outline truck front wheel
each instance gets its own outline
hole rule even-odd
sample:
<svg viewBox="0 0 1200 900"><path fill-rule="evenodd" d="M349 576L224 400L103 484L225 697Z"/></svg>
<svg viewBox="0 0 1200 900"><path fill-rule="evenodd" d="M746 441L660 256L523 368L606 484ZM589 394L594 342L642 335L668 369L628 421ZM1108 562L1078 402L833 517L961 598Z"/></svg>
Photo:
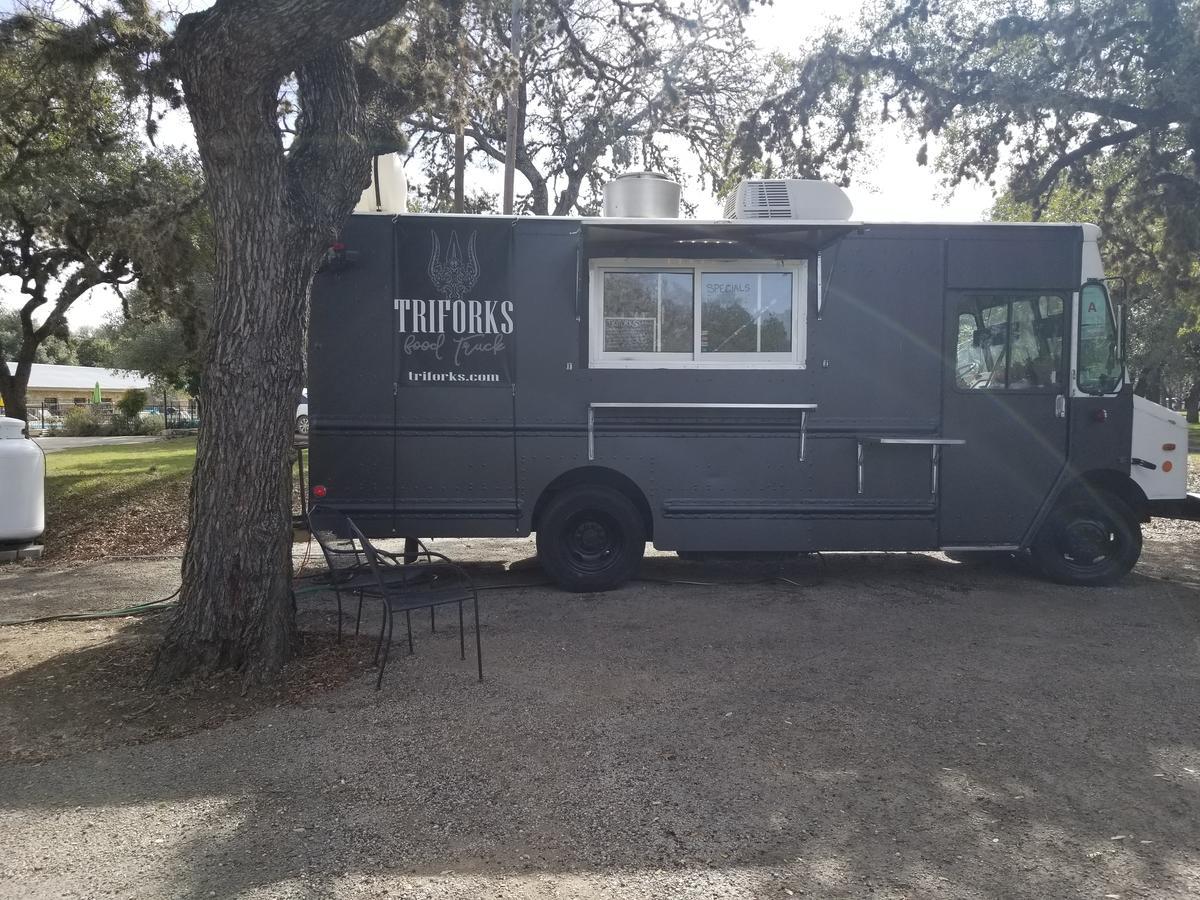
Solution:
<svg viewBox="0 0 1200 900"><path fill-rule="evenodd" d="M1062 584L1089 586L1111 585L1131 571L1140 556L1142 545L1141 528L1133 512L1118 498L1101 490L1064 498L1052 512L1038 534L1031 548L1034 561L1048 578Z"/></svg>
<svg viewBox="0 0 1200 900"><path fill-rule="evenodd" d="M547 574L561 587L571 592L597 592L616 588L636 574L645 550L645 527L640 514L632 501L619 491L602 485L581 485L564 490L552 498L540 518L536 539L539 560Z"/></svg>

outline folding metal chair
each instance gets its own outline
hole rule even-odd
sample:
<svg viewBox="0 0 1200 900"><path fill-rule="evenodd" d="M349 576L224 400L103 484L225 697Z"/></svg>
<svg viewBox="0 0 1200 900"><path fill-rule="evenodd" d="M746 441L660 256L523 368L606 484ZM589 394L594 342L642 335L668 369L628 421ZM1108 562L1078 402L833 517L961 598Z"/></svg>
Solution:
<svg viewBox="0 0 1200 900"><path fill-rule="evenodd" d="M308 514L310 532L317 541L325 558L328 571L315 575L310 579L314 584L325 585L335 592L338 611L338 641L341 641L343 613L342 593L351 593L357 596L355 636L360 632L363 597L363 585L372 586L366 555L350 531L350 519L338 510L325 506L314 506ZM376 548L377 553L385 565L392 567L421 561L432 562L434 556L421 541L409 537L404 554L395 554ZM431 631L436 631L435 612L431 606Z"/></svg>
<svg viewBox="0 0 1200 900"><path fill-rule="evenodd" d="M383 602L385 621L376 649L377 660L381 645L383 650L376 687L380 688L390 653L395 616L400 612L405 612L408 633L409 653L413 652L411 614L413 610L454 604L458 606L460 658L465 660L465 635L463 605L469 601L473 606L478 680L483 681L481 642L479 625L478 592L470 576L463 568L452 563L444 555L424 550L425 560L397 566L386 561L397 557L375 547L352 521L347 519L351 536L366 559L372 584L364 584L361 575L355 579L357 589L370 596L378 596ZM383 636L386 628L386 644Z"/></svg>

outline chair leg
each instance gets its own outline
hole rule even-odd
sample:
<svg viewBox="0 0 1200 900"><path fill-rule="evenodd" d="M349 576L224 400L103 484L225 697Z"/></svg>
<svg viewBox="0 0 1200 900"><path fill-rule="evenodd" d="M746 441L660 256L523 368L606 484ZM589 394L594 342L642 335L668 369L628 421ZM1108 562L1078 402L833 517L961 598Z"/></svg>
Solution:
<svg viewBox="0 0 1200 900"><path fill-rule="evenodd" d="M406 618L408 642L410 655L414 654L411 618L411 610L406 610Z"/></svg>
<svg viewBox="0 0 1200 900"><path fill-rule="evenodd" d="M358 637L360 628L363 600L364 596L362 591L357 591L358 601L356 617L355 636Z"/></svg>
<svg viewBox="0 0 1200 900"><path fill-rule="evenodd" d="M436 633L435 612L435 607L430 605L429 612L430 610L431 628L431 633Z"/></svg>
<svg viewBox="0 0 1200 900"><path fill-rule="evenodd" d="M458 603L459 633L460 641L460 660L465 660L465 639L464 630L463 603L460 599Z"/></svg>
<svg viewBox="0 0 1200 900"><path fill-rule="evenodd" d="M479 616L478 597L477 592L474 596L475 637L476 641L477 657L478 679L482 683L483 677Z"/></svg>
<svg viewBox="0 0 1200 900"><path fill-rule="evenodd" d="M383 658L378 672L376 688L377 692L381 688L381 684L386 667L392 642L392 617L389 613L386 618L388 625L387 629L388 633L386 646L384 648Z"/></svg>
<svg viewBox="0 0 1200 900"><path fill-rule="evenodd" d="M342 638L342 618L343 614L340 590L335 587L335 593L337 604L337 641L340 645Z"/></svg>
<svg viewBox="0 0 1200 900"><path fill-rule="evenodd" d="M382 613L380 633L377 639L375 651L372 662L373 666L378 663L383 643L385 630L391 617L391 613L390 608L385 601L382 605Z"/></svg>

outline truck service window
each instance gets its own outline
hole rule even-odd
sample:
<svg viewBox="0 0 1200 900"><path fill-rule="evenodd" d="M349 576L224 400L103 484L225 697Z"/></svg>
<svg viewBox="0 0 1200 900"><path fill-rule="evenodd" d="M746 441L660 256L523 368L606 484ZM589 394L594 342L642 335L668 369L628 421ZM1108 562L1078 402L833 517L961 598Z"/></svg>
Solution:
<svg viewBox="0 0 1200 900"><path fill-rule="evenodd" d="M803 291L807 286L805 262L753 261L685 261L597 260L592 263L590 308L591 324L591 365L601 367L803 368Z"/></svg>
<svg viewBox="0 0 1200 900"><path fill-rule="evenodd" d="M991 389L1023 390L1057 388L1062 384L1062 360L1064 299L1057 295L980 295L964 301L959 313L956 364L957 387L968 390Z"/></svg>
<svg viewBox="0 0 1200 900"><path fill-rule="evenodd" d="M603 348L605 352L628 353L678 353L691 354L693 330L693 275L689 272L605 271L603 278Z"/></svg>
<svg viewBox="0 0 1200 900"><path fill-rule="evenodd" d="M704 273L701 278L701 353L787 353L791 351L792 337L792 273L734 273Z"/></svg>

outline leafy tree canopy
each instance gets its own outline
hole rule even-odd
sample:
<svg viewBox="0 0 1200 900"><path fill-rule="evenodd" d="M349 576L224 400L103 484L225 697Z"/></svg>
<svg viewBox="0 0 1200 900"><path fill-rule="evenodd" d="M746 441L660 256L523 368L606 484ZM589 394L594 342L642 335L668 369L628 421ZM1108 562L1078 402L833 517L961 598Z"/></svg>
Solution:
<svg viewBox="0 0 1200 900"><path fill-rule="evenodd" d="M725 0L678 0L650 3L613 3L606 0L528 0L520 56L515 72L511 50L510 3L479 0L464 5L461 27L455 32L455 60L462 69L446 74L447 103L424 106L406 120L415 135L414 150L424 165L432 204L448 208L455 132L463 129L469 158L485 169L503 164L506 152L508 99L513 78L518 84L517 170L530 187L519 208L539 215L597 212L600 189L609 178L634 166L682 174L676 153L686 152L700 162L703 174L716 179L736 123L752 105L752 86L758 72L755 53L741 26L747 4Z"/></svg>
<svg viewBox="0 0 1200 900"><path fill-rule="evenodd" d="M1007 171L1013 199L1028 204L1032 219L1041 216L1058 185L1066 183L1104 198L1098 219L1107 222L1118 204L1125 219L1145 216L1162 230L1154 254L1171 276L1185 283L1200 240L1200 6L1199 0L997 0L883 0L869 6L856 28L833 27L801 58L781 66L770 95L740 129L735 152L745 168L768 157L787 171L846 180L862 158L866 138L879 120L900 119L922 136L940 135L944 148L938 163L953 184L969 179L994 180L998 172ZM1104 174L1115 171L1121 176L1104 184Z"/></svg>
<svg viewBox="0 0 1200 900"><path fill-rule="evenodd" d="M149 150L140 138L140 123L123 96L114 71L59 51L57 24L41 19L37 28L14 28L10 19L0 29L0 276L8 276L18 286L20 339L0 343L0 360L14 362L15 376L0 367L0 389L8 409L22 415L29 367L48 340L66 337L66 313L70 307L99 285L121 287L137 281L145 293L163 299L192 297L196 286L190 275L211 250L197 214L201 208L202 188L195 161L184 153Z"/></svg>

